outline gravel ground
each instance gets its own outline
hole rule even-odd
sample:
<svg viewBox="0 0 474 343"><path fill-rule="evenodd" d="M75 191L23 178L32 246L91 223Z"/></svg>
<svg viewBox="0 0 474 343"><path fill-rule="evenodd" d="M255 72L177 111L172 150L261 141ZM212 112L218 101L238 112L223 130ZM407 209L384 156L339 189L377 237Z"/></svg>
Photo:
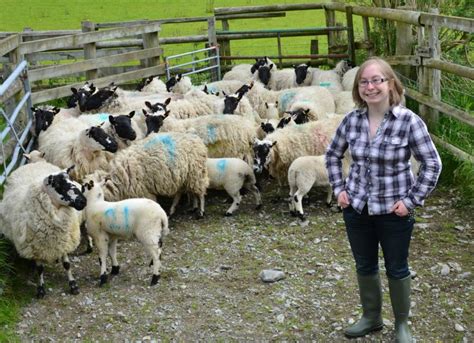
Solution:
<svg viewBox="0 0 474 343"><path fill-rule="evenodd" d="M16 327L20 341L130 341L303 341L332 342L350 341L343 336L343 328L357 320L360 310L353 260L345 234L342 215L326 207L323 202L324 195L314 190L305 209L309 214L308 221L303 223L289 215L287 205L281 198L286 197L286 189L279 192L266 184L263 210L256 212L250 195L245 196L241 208L233 218L222 216L228 206L224 193L211 193L207 200L205 219L195 220L182 208L175 218L171 219L171 234L164 240L162 277L157 286L150 287L151 272L148 266L149 259L136 241L120 242L117 255L121 264L120 274L111 279L108 285L98 288L99 268L97 250L90 255L72 256L73 270L81 291L77 296L68 295L65 274L59 264L46 267L47 296L41 300L34 300L22 310L22 318ZM473 264L472 211L453 208L458 200L455 191L437 190L417 214L410 259L413 276L411 327L417 342L473 342L472 270ZM394 318L389 303L387 280L383 277L385 329L355 341L391 342ZM263 283L258 274L265 269L275 269L285 272L285 279L272 283ZM35 296L34 278L28 274L26 285Z"/></svg>

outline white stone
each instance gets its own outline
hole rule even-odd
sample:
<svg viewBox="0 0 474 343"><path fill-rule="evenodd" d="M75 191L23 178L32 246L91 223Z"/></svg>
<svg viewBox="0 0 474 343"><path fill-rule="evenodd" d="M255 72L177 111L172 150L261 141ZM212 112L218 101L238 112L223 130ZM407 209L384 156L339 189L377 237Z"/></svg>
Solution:
<svg viewBox="0 0 474 343"><path fill-rule="evenodd" d="M448 265L444 264L443 263L441 270L441 275L445 276L449 274L450 273L450 269Z"/></svg>
<svg viewBox="0 0 474 343"><path fill-rule="evenodd" d="M278 324L279 323L283 323L285 319L285 316L283 314L279 314L277 317Z"/></svg>
<svg viewBox="0 0 474 343"><path fill-rule="evenodd" d="M455 325L455 330L459 332L464 332L465 330L463 326L457 323Z"/></svg>

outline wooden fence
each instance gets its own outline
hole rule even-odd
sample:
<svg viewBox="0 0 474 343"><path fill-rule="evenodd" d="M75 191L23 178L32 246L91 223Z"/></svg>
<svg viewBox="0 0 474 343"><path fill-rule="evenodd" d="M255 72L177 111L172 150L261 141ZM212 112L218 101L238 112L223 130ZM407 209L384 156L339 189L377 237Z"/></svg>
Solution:
<svg viewBox="0 0 474 343"><path fill-rule="evenodd" d="M451 73L473 80L474 69L458 65L441 60L438 36L439 28L446 28L474 33L474 19L453 17L407 10L353 6L332 2L323 3L215 8L213 17L177 18L109 23L83 22L81 30L37 32L24 32L20 34L0 33L0 61L5 65L18 63L24 57L29 63L29 77L31 82L82 75L100 87L112 81L119 84L151 75L164 75L164 65L160 61L164 45L174 44L197 43L220 46L221 59L225 65L236 59L251 59L259 56L242 56L232 55L231 43L236 40L274 37L278 46L278 54L270 57L284 65L283 60L305 58L325 60L347 58L355 61L355 50L364 49L369 56L374 55L375 45L370 39L370 20L375 18L396 23L397 34L407 38L407 33L416 28L417 36L415 41L407 39L397 41L407 44L397 44L396 55L387 57L391 65L416 67L418 89L407 89L406 95L419 103L421 113L430 125L436 124L439 111L474 127L474 119L471 114L442 102L440 94L440 72ZM323 10L326 18L324 27L285 29L234 31L230 29L229 20L282 17L289 11ZM282 55L281 38L287 36L320 36L328 37L328 53L319 54L317 44L313 44L309 54L295 55ZM158 33L167 24L207 22L207 34L176 37L159 37ZM33 90L32 98L33 104L70 95L70 86L79 86L79 82L49 89ZM363 24L362 41L354 41L353 16L360 16ZM473 157L445 143L445 147L458 157L472 161ZM45 61L69 60L83 60L78 62L48 66L44 66ZM336 23L336 12L345 13L346 22L343 26ZM339 32L347 32L347 43L342 44L338 38ZM115 66L119 63L141 60L139 65ZM216 22L220 22L222 29L216 28Z"/></svg>

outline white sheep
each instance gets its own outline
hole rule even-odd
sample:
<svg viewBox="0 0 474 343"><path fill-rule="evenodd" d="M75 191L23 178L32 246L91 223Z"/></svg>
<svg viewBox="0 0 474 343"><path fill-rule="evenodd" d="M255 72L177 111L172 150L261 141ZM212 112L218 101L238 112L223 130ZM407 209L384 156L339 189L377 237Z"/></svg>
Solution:
<svg viewBox="0 0 474 343"><path fill-rule="evenodd" d="M352 68L345 72L342 77L342 82L343 90L346 91L352 91L354 84L355 77L359 69L358 65L357 67Z"/></svg>
<svg viewBox="0 0 474 343"><path fill-rule="evenodd" d="M181 94L183 95L187 93L195 88L192 83L191 79L187 76L183 76L182 74L178 74L178 75L172 77L166 81L166 88L168 92L172 92L177 94Z"/></svg>
<svg viewBox="0 0 474 343"><path fill-rule="evenodd" d="M50 127L39 135L38 142L38 150L45 153L44 158L49 162L63 168L71 165L75 165L73 172L73 178L79 181L86 175L91 173L95 170L107 167L112 156L107 154L117 152L118 145L114 138L107 134L102 128L95 126L89 127L84 123L77 119L61 120L59 123ZM85 128L78 132L79 127Z"/></svg>
<svg viewBox="0 0 474 343"><path fill-rule="evenodd" d="M28 153L24 153L23 155L28 161L28 163L35 163L41 161L46 161L44 158L45 153L37 150L34 150Z"/></svg>
<svg viewBox="0 0 474 343"><path fill-rule="evenodd" d="M215 94L219 93L219 95L224 96L223 92L227 94L231 94L234 93L242 87L245 83L241 81L237 80L219 80L221 81L210 82L212 83L207 83L204 85L199 86L198 89L202 90L206 89L209 95L210 94Z"/></svg>
<svg viewBox="0 0 474 343"><path fill-rule="evenodd" d="M202 139L208 150L208 157L215 158L229 157L244 158L249 164L252 160L252 145L256 135L256 124L252 121L246 119L240 116L232 115L209 115L195 118L185 119L176 119L170 116L164 120L160 132L187 132L195 134Z"/></svg>
<svg viewBox="0 0 474 343"><path fill-rule="evenodd" d="M334 99L336 107L335 112L339 114L345 114L355 109L356 107L351 91L342 91L334 96Z"/></svg>
<svg viewBox="0 0 474 343"><path fill-rule="evenodd" d="M289 203L290 213L295 216L298 216L302 221L306 217L303 211L302 202L303 197L311 190L313 186L325 187L327 193L326 196L326 204L329 206L332 200L332 190L329 182L327 170L325 164L325 155L319 155L317 156L302 156L295 159L291 164L288 170L288 182L290 190L289 193L290 198ZM349 165L348 159L344 158L342 161L343 173L344 177L348 175Z"/></svg>
<svg viewBox="0 0 474 343"><path fill-rule="evenodd" d="M206 163L210 182L208 189L223 189L232 197L233 201L230 207L226 212L226 216L231 216L239 207L242 198L239 191L244 187L254 195L256 203L256 208L257 210L261 208L261 197L260 192L256 184L256 179L252 169L245 161L237 158L208 158Z"/></svg>
<svg viewBox="0 0 474 343"><path fill-rule="evenodd" d="M157 76L150 76L150 77L143 79L137 87L137 91L140 91L144 93L163 93L167 92L166 84Z"/></svg>
<svg viewBox="0 0 474 343"><path fill-rule="evenodd" d="M7 180L3 194L3 200L0 205L0 231L12 242L21 257L35 261L39 276L39 282L37 288L37 297L42 298L45 294L43 274L45 264L61 259L67 274L71 294L78 294L79 290L70 268L70 263L67 255L76 249L80 241L80 212L86 205L86 200L75 182L71 180L68 174L70 167L66 172L55 166L44 161L24 165L13 171Z"/></svg>
<svg viewBox="0 0 474 343"><path fill-rule="evenodd" d="M296 76L294 68L284 68L286 69L275 70L271 75L270 81L268 83L268 88L272 90L279 90L297 87L298 86L296 82Z"/></svg>
<svg viewBox="0 0 474 343"><path fill-rule="evenodd" d="M334 113L336 108L335 105L334 98L329 90L325 87L313 86L287 90L280 95L279 108L283 111L291 111L304 110L308 112L307 115L310 121L323 119L328 117L328 114Z"/></svg>
<svg viewBox="0 0 474 343"><path fill-rule="evenodd" d="M264 140L255 140L254 149L254 170L259 173L267 169L270 175L276 179L280 185L287 179L288 168L295 159L301 156L310 155L320 155L324 153L343 117L336 115L330 118L314 121L298 125L288 126L273 133L268 135Z"/></svg>
<svg viewBox="0 0 474 343"><path fill-rule="evenodd" d="M158 203L146 198L136 198L113 202L105 201L102 186L105 181L90 180L84 184L82 189L88 204L85 209L85 213L87 232L93 239L99 251L100 273L100 287L107 282L107 255L109 254L112 261L111 275L118 275L120 267L116 255L117 242L119 238L130 238L134 235L152 259L153 271L151 286L156 285L160 277L162 242L162 237L169 233L167 215Z"/></svg>
<svg viewBox="0 0 474 343"><path fill-rule="evenodd" d="M126 149L119 151L109 165L104 170L95 172L97 179L104 179L108 175L110 179L105 186L105 199L109 201L116 201L131 198L146 198L154 200L159 196L174 197L170 211L170 215L174 214L176 206L182 193L187 193L197 196L200 202L197 215L201 218L204 214L204 199L209 182L206 165L207 149L202 140L194 134L171 132L160 134L152 134Z"/></svg>
<svg viewBox="0 0 474 343"><path fill-rule="evenodd" d="M257 70L262 66L268 66L271 64L275 64L266 56L262 58L256 58L255 61L256 61L253 65L249 64L239 64L235 66L223 76L223 80L227 81L228 80L237 80L245 83L249 82L254 79L254 75ZM274 68L276 69L276 64Z"/></svg>

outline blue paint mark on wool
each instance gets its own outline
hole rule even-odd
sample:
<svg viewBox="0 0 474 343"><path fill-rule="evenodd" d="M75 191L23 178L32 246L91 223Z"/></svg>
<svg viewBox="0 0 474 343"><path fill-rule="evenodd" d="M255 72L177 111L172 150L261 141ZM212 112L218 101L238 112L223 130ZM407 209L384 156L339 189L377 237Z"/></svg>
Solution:
<svg viewBox="0 0 474 343"><path fill-rule="evenodd" d="M129 213L129 209L126 205L124 208L124 221L125 229L126 231L130 231L130 226L129 217L130 219Z"/></svg>
<svg viewBox="0 0 474 343"><path fill-rule="evenodd" d="M130 212L128 207L124 207L123 212L123 223L118 220L117 210L113 208L109 208L103 212L105 216L109 221L109 229L118 233L123 232L127 233L131 231L130 222Z"/></svg>
<svg viewBox="0 0 474 343"><path fill-rule="evenodd" d="M109 225L109 229L113 231L121 231L121 228L119 224L118 226L117 220L116 211L114 208L110 208L106 210L105 209L104 216L110 219Z"/></svg>
<svg viewBox="0 0 474 343"><path fill-rule="evenodd" d="M217 168L218 172L222 174L223 173L225 172L227 165L227 160L225 159L219 159L217 162Z"/></svg>
<svg viewBox="0 0 474 343"><path fill-rule="evenodd" d="M207 88L210 93L216 93L220 91L216 85L207 85Z"/></svg>
<svg viewBox="0 0 474 343"><path fill-rule="evenodd" d="M216 142L217 140L217 135L216 128L214 125L210 124L208 125L207 126L207 138L206 143L208 144L212 144Z"/></svg>
<svg viewBox="0 0 474 343"><path fill-rule="evenodd" d="M279 100L279 111L282 112L286 111L288 109L289 105L292 101L296 94L296 92L294 91L287 91L280 95Z"/></svg>
<svg viewBox="0 0 474 343"><path fill-rule="evenodd" d="M152 149L156 144L160 143L165 147L163 148L167 151L168 155L170 161L174 161L176 157L176 143L172 137L170 136L172 135L164 134L158 134L144 144L144 149Z"/></svg>
<svg viewBox="0 0 474 343"><path fill-rule="evenodd" d="M109 119L109 115L111 114L105 113L97 113L99 114L89 115L88 114L88 119L90 116L91 121L97 124L100 124L108 121Z"/></svg>

